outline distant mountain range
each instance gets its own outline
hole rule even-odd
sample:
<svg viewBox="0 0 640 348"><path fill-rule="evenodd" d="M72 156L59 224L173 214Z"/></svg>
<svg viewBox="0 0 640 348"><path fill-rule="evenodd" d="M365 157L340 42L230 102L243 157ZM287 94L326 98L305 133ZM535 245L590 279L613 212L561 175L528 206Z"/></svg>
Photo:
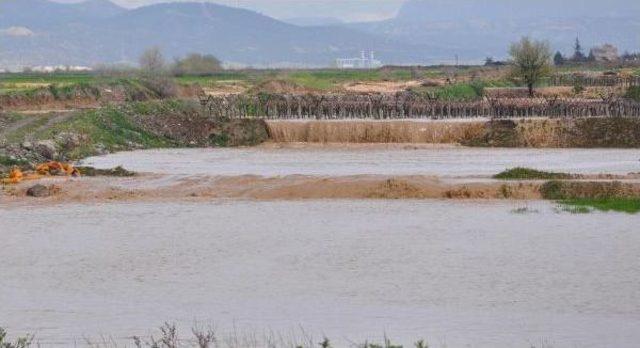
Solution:
<svg viewBox="0 0 640 348"><path fill-rule="evenodd" d="M618 0L599 1L589 0L545 0L525 1L503 0L407 0L396 18L380 22L353 24L349 27L393 40L416 43L428 43L439 46L450 57L457 54L463 60L477 60L486 57L504 58L509 43L514 41L525 35L550 41L553 48L570 55L575 38L579 37L585 48L610 42L622 50L640 51L640 1Z"/></svg>
<svg viewBox="0 0 640 348"><path fill-rule="evenodd" d="M194 52L216 55L225 62L258 66L328 66L335 58L357 56L361 50L375 50L378 58L389 64L424 64L452 60L455 54L463 61L479 61L488 56L504 58L508 43L526 35L550 40L554 47L569 52L576 36L580 36L585 47L609 41L624 50L640 50L640 2L624 0L595 1L589 0L544 0L530 1L496 0L407 0L396 18L379 22L347 24L325 18L297 18L281 21L251 11L207 3L173 3L153 5L134 9L124 9L106 0L90 0L77 4L64 4L41 0L0 0L0 68L40 65L90 65L121 62L134 64L143 50L151 46L160 46L168 59Z"/></svg>

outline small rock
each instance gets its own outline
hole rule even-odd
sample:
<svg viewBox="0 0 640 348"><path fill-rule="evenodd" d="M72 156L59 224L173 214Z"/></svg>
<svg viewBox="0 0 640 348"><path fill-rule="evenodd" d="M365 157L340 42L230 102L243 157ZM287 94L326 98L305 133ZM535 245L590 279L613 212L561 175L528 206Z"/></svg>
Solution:
<svg viewBox="0 0 640 348"><path fill-rule="evenodd" d="M38 154L46 159L51 160L55 159L58 155L55 142L52 140L44 140L46 141L41 141L37 142L35 146L35 150Z"/></svg>
<svg viewBox="0 0 640 348"><path fill-rule="evenodd" d="M34 197L47 197L51 196L52 192L51 193L52 190L46 186L39 184L38 184L29 188L26 192L27 196Z"/></svg>
<svg viewBox="0 0 640 348"><path fill-rule="evenodd" d="M69 150L76 148L86 141L81 135L74 133L64 132L57 135L55 139L57 143L61 145L64 149Z"/></svg>
<svg viewBox="0 0 640 348"><path fill-rule="evenodd" d="M96 143L94 146L94 148L97 156L98 155L104 155L109 153L106 148L104 144L100 143Z"/></svg>
<svg viewBox="0 0 640 348"><path fill-rule="evenodd" d="M23 149L31 150L33 148L33 144L32 143L28 141L24 141L21 145Z"/></svg>

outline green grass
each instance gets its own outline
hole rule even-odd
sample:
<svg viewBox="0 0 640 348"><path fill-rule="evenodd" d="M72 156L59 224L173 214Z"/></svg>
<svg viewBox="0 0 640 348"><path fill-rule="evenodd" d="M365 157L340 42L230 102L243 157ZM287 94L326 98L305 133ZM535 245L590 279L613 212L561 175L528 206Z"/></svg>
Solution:
<svg viewBox="0 0 640 348"><path fill-rule="evenodd" d="M285 72L279 77L305 87L318 90L328 90L336 88L345 83L363 81L404 81L412 79L411 71L405 70L343 70L319 70L297 71Z"/></svg>
<svg viewBox="0 0 640 348"><path fill-rule="evenodd" d="M640 213L640 198L614 198L594 199L583 198L577 199L563 200L559 201L564 211L575 213L587 213L595 210L607 212L620 212L632 214Z"/></svg>
<svg viewBox="0 0 640 348"><path fill-rule="evenodd" d="M97 76L86 73L67 73L37 74L13 73L11 74L0 74L0 94L23 93L33 93L39 89L46 88L54 89L51 91L54 93L58 91L62 93L69 92L74 88L88 88L97 84L116 80L114 78Z"/></svg>
<svg viewBox="0 0 640 348"><path fill-rule="evenodd" d="M13 73L11 74L4 74L0 75L0 82L8 84L28 83L49 84L73 84L93 81L98 78L94 75L86 73L55 73L49 74L27 73Z"/></svg>
<svg viewBox="0 0 640 348"><path fill-rule="evenodd" d="M175 78L177 82L183 84L188 84L197 83L203 86L211 86L228 81L237 81L246 82L254 85L271 80L281 80L291 82L304 87L317 90L329 90L337 88L342 84L349 82L364 81L400 81L412 79L411 71L404 69L353 70L325 69L320 69L316 70L248 70L226 71L206 76L183 76ZM422 71L421 77L428 74L438 75L438 72Z"/></svg>
<svg viewBox="0 0 640 348"><path fill-rule="evenodd" d="M509 169L502 172L493 176L493 178L497 179L506 180L550 180L565 179L569 179L573 177L571 174L541 171L533 169L520 167Z"/></svg>

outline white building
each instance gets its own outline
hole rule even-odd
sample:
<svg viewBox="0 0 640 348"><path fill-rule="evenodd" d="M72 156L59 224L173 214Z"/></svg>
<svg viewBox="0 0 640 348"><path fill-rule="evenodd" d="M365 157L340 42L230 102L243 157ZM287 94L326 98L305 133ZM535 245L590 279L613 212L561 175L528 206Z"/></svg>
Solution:
<svg viewBox="0 0 640 348"><path fill-rule="evenodd" d="M38 66L32 67L27 69L33 72L43 73L66 72L88 72L93 70L89 67L83 66L73 66L60 65L56 66Z"/></svg>
<svg viewBox="0 0 640 348"><path fill-rule="evenodd" d="M373 50L372 50L367 58L366 52L362 51L360 58L348 58L336 59L336 64L337 68L342 69L374 69L379 68L383 65L381 61L375 59Z"/></svg>

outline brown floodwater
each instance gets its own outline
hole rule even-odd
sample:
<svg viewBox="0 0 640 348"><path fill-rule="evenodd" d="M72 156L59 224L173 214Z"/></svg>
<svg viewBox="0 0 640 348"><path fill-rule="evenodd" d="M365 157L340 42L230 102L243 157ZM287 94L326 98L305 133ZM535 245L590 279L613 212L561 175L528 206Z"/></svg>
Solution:
<svg viewBox="0 0 640 348"><path fill-rule="evenodd" d="M186 337L192 324L214 324L221 337L261 335L275 332L291 340L303 331L318 341L326 334L339 347L349 346L350 342L381 341L384 334L408 347L415 339L424 338L434 347L636 347L640 339L640 244L639 216L613 213L571 214L556 210L554 204L545 202L333 200L264 202L231 200L202 203L158 203L67 205L47 207L7 207L0 210L2 249L0 293L0 324L14 333L34 332L42 346L83 346L86 337L100 342L104 336L122 346L131 346L130 335L146 335L165 321L176 322ZM513 209L528 207L528 213L515 213Z"/></svg>
<svg viewBox="0 0 640 348"><path fill-rule="evenodd" d="M124 152L85 159L82 164L104 168L109 168L119 165L133 171L171 174L202 175L259 175L263 176L308 175L337 176L352 175L431 175L443 177L470 176L490 176L516 166L583 174L627 174L631 172L640 172L640 151L633 149L539 149L469 148L448 146L382 145L334 145L325 146L289 145L271 145L247 148L209 149L170 149Z"/></svg>

